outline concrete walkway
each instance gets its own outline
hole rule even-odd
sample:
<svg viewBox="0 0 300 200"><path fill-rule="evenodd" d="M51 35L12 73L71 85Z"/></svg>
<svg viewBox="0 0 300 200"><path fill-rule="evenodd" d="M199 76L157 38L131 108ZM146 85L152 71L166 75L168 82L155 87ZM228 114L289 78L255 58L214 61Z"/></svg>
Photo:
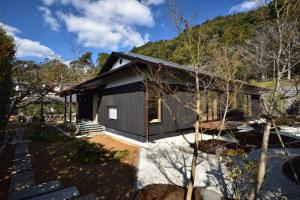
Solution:
<svg viewBox="0 0 300 200"><path fill-rule="evenodd" d="M79 197L80 195L76 187L75 186L64 188L61 182L57 180L51 181L37 185L35 182L33 172L31 161L31 157L29 152L28 145L31 142L28 140L23 140L23 136L22 132L19 128L14 139L11 143L16 145L12 169L13 167L12 175L8 197L8 200L18 200L22 199L39 200L52 200L75 199L94 200L98 199L96 195L92 194L84 196Z"/></svg>

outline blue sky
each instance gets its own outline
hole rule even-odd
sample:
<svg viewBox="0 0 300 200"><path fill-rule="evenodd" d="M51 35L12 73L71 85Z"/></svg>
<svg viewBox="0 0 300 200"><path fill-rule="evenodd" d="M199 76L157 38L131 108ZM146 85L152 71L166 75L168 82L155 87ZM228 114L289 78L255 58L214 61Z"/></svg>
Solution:
<svg viewBox="0 0 300 200"><path fill-rule="evenodd" d="M13 36L17 45L17 57L21 59L32 59L40 62L46 58L59 58L66 61L72 59L78 55L72 51L72 45L81 50L80 52L92 51L94 61L98 52L127 51L131 50L133 46L139 46L149 41L155 41L163 39L169 39L176 36L176 32L169 16L166 0L61 0L0 0L0 25L4 27L9 34ZM183 0L178 2L179 7L183 9L185 14L188 18L197 13L195 18L192 24L199 24L207 20L217 16L249 11L255 9L258 5L257 1L247 0Z"/></svg>

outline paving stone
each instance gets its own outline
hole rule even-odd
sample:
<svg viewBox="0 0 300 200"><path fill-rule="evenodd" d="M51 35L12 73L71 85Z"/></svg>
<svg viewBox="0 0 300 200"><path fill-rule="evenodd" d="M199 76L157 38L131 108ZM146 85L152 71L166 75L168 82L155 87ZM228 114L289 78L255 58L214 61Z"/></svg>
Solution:
<svg viewBox="0 0 300 200"><path fill-rule="evenodd" d="M16 145L16 149L21 148L27 148L28 147L28 143L21 142L23 143L17 143Z"/></svg>
<svg viewBox="0 0 300 200"><path fill-rule="evenodd" d="M74 186L66 188L63 189L48 193L38 196L31 198L27 199L30 200L59 200L70 199L79 196L79 193L76 187Z"/></svg>
<svg viewBox="0 0 300 200"><path fill-rule="evenodd" d="M14 190L19 191L30 186L34 185L35 183L32 171L25 171L13 175L11 179L10 187L10 191Z"/></svg>
<svg viewBox="0 0 300 200"><path fill-rule="evenodd" d="M40 195L54 191L62 188L62 185L60 181L56 180L57 181L53 181L47 182L42 184L29 187L21 191L16 191L10 192L8 196L8 200L19 200L23 199Z"/></svg>
<svg viewBox="0 0 300 200"><path fill-rule="evenodd" d="M24 152L26 153L20 153L14 156L13 162L25 160L30 160L30 158L31 154Z"/></svg>
<svg viewBox="0 0 300 200"><path fill-rule="evenodd" d="M27 144L31 142L31 140L13 140L9 143L12 144L26 144L27 142Z"/></svg>
<svg viewBox="0 0 300 200"><path fill-rule="evenodd" d="M75 200L99 200L99 199L96 194L92 193L93 194L90 194L78 197L79 198L72 199Z"/></svg>
<svg viewBox="0 0 300 200"><path fill-rule="evenodd" d="M21 172L25 171L32 170L32 166L30 160L30 159L26 160L23 160L15 161L12 168L13 169L12 174L20 173Z"/></svg>
<svg viewBox="0 0 300 200"><path fill-rule="evenodd" d="M17 148L15 150L15 156L18 154L29 153L28 146L27 147Z"/></svg>

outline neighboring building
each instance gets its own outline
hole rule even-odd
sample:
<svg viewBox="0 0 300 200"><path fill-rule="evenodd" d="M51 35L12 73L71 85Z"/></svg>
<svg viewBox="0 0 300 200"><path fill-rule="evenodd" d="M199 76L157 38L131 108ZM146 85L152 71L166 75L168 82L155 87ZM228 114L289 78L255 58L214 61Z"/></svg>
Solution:
<svg viewBox="0 0 300 200"><path fill-rule="evenodd" d="M141 141L153 140L178 134L182 131L193 128L196 116L194 112L185 106L181 102L187 102L192 101L191 93L186 90L186 83L194 84L194 80L188 74L193 72L191 68L146 56L132 53L118 53L114 52L110 56L98 75L98 76L59 93L60 96L77 95L78 109L77 113L78 121L83 120L90 120L111 129L118 130L121 135ZM181 100L180 102L174 100L166 94L163 103L160 95L155 95L144 85L151 75L148 70L155 70L160 69L160 73L165 73L166 79L172 87L176 88L178 96ZM245 84L240 95L239 107L244 110L246 116L256 115L260 115L260 94L265 91L261 88ZM222 97L224 92L219 88L211 88L209 93L210 99L207 103L206 107L203 111L205 114L203 121L220 120ZM209 78L214 76L202 72L200 76ZM178 75L179 79L170 76L170 72ZM215 77L220 80L220 77Z"/></svg>

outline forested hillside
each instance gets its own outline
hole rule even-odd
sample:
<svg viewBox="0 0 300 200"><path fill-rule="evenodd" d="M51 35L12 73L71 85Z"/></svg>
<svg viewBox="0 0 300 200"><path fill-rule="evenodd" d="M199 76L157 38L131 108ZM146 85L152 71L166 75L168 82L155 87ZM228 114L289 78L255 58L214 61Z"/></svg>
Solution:
<svg viewBox="0 0 300 200"><path fill-rule="evenodd" d="M222 17L218 17L212 20L206 22L201 25L197 25L193 27L193 31L205 31L208 35L212 37L216 35L220 37L220 41L225 45L229 46L232 45L243 44L246 39L251 38L252 34L256 27L257 27L264 22L256 12L249 12ZM181 35L171 40L162 40L155 42L149 42L142 46L132 49L132 53L133 52L154 57L171 61L182 64L188 64L186 58L186 51L181 42Z"/></svg>
<svg viewBox="0 0 300 200"><path fill-rule="evenodd" d="M246 13L243 13L226 16L217 17L204 23L200 25L195 25L192 29L192 31L205 33L208 37L207 40L211 40L217 37L219 42L222 46L239 48L240 47L246 47L246 40L251 41L257 39L257 30L261 30L268 26L268 22L265 21L275 18L272 9L268 15L269 19L264 18L267 17L259 10ZM149 42L142 46L134 48L130 51L137 53L154 57L170 61L181 64L189 64L188 54L188 50L184 46L182 41L185 33L185 31L178 36L170 40L162 40L154 42ZM261 75L256 74L257 72L253 63L246 62L241 63L241 73L247 71L249 72L248 79L261 79ZM298 71L296 66L295 73L299 74L299 69ZM300 9L298 13L298 17L300 20ZM298 21L298 26L300 30L300 25ZM196 48L196 43L193 48ZM297 4L297 1L294 2Z"/></svg>

